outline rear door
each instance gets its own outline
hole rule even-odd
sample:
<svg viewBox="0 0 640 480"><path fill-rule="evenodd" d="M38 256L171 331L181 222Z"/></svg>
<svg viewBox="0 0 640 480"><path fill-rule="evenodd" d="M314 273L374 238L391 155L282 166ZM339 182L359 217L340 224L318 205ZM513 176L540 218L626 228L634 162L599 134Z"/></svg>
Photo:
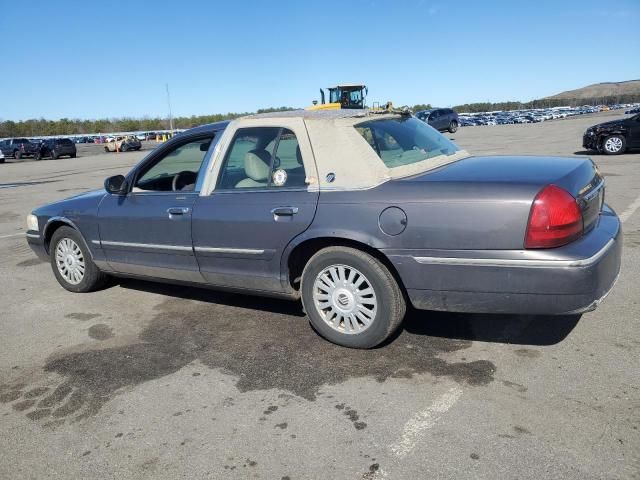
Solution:
<svg viewBox="0 0 640 480"><path fill-rule="evenodd" d="M285 288L281 279L281 260L284 249L292 239L306 230L314 218L319 192L309 188L307 177L316 175L310 147L303 122L293 126L289 118L288 128L279 126L238 128L229 132L232 141L220 157L215 183L209 194L199 196L194 207L192 226L194 250L204 279L211 284L255 290L279 292Z"/></svg>
<svg viewBox="0 0 640 480"><path fill-rule="evenodd" d="M428 123L431 126L436 129L440 129L439 128L440 110L434 110L429 114Z"/></svg>

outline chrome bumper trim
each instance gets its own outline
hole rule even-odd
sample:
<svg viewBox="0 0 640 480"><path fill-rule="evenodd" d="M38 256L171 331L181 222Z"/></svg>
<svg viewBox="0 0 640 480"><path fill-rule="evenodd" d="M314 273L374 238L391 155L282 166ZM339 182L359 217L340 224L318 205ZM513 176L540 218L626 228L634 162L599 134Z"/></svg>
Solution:
<svg viewBox="0 0 640 480"><path fill-rule="evenodd" d="M590 257L584 259L572 260L536 260L514 259L478 258L438 257L413 257L415 261L421 264L436 264L453 265L476 266L505 267L586 267L595 264L600 258L604 256L615 243L615 239L610 239L603 248Z"/></svg>

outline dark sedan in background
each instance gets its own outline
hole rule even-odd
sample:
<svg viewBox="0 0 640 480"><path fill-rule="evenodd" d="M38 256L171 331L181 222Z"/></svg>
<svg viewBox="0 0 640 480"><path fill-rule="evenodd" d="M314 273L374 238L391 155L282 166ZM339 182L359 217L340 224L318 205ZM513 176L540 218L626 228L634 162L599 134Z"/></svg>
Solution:
<svg viewBox="0 0 640 480"><path fill-rule="evenodd" d="M34 157L37 160L48 157L52 159L57 159L63 156L67 156L71 158L75 158L77 154L76 146L72 140L65 138L58 138L56 139L48 139L44 140L37 146Z"/></svg>
<svg viewBox="0 0 640 480"><path fill-rule="evenodd" d="M619 218L604 202L605 183L590 158L487 156L473 157L421 121L405 113L384 113L362 110L280 112L252 116L191 129L156 148L126 175L110 176L102 189L38 208L28 218L27 240L37 255L48 260L59 283L71 292L87 292L104 286L108 276L130 276L301 300L316 331L334 343L355 348L371 348L386 340L403 322L407 300L418 309L484 313L551 314L578 313L594 309L612 288L620 268L622 237Z"/></svg>
<svg viewBox="0 0 640 480"><path fill-rule="evenodd" d="M609 155L614 155L621 154L630 149L635 149L640 148L640 114L631 117L603 123L593 126L586 130L583 136L583 147L589 150L594 150Z"/></svg>
<svg viewBox="0 0 640 480"><path fill-rule="evenodd" d="M457 131L459 124L460 126L458 115L453 109L447 108L434 108L436 109L423 110L416 112L415 116L419 119L427 123L438 131L446 131L453 133Z"/></svg>

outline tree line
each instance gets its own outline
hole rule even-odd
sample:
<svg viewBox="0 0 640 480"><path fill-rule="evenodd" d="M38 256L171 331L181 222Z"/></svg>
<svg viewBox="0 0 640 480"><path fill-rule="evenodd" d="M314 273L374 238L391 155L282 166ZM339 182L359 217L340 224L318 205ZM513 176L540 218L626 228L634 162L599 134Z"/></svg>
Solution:
<svg viewBox="0 0 640 480"><path fill-rule="evenodd" d="M0 138L9 137L28 137L66 135L78 135L104 133L134 131L152 132L158 130L167 130L171 127L168 119L143 117L144 118L119 118L88 120L63 118L58 120L32 119L22 121L0 120ZM509 110L556 107L560 106L609 105L624 103L635 103L640 102L640 93L634 94L588 98L558 99L541 99L528 102L511 101L501 102L482 102L458 105L452 108L457 111L470 113L503 110ZM236 112L173 118L173 128L184 129L204 124L233 119L253 113L263 113L293 110L293 107L283 107L259 109L255 112ZM430 104L417 104L412 107L413 111L422 110L432 108Z"/></svg>

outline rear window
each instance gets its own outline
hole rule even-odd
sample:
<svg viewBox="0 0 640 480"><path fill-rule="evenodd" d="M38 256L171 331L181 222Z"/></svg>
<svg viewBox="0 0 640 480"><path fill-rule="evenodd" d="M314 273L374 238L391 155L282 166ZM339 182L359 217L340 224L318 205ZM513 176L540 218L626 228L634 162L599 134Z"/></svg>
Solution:
<svg viewBox="0 0 640 480"><path fill-rule="evenodd" d="M71 140L67 139L59 139L55 141L57 144L67 146L73 145L73 143Z"/></svg>
<svg viewBox="0 0 640 480"><path fill-rule="evenodd" d="M387 167L391 168L420 162L425 160L443 155L448 156L454 154L460 150L455 144L425 123L413 117L401 117L368 121L355 126L356 130L360 133L378 155Z"/></svg>

